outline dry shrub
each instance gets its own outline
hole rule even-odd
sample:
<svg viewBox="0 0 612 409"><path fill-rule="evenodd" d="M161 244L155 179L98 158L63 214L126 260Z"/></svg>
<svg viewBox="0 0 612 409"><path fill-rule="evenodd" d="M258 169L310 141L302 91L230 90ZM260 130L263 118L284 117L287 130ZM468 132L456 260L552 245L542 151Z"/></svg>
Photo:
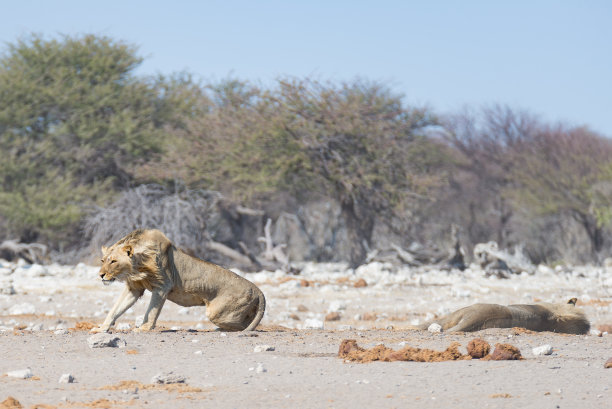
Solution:
<svg viewBox="0 0 612 409"><path fill-rule="evenodd" d="M148 184L124 191L119 198L111 205L105 208L97 208L87 217L84 228L86 236L90 238L90 249L97 251L103 245L113 243L131 231L140 228L155 228L162 231L178 246L200 254L205 253L206 235L207 226L213 229L219 222L219 213L214 211L221 197L221 193L204 190L190 190L178 185L173 191L160 185L154 184Z"/></svg>

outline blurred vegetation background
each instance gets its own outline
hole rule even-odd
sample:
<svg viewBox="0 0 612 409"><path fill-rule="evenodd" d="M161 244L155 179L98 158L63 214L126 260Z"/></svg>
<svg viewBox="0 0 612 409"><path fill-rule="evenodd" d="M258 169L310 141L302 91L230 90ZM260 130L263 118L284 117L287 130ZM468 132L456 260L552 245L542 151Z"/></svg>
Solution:
<svg viewBox="0 0 612 409"><path fill-rule="evenodd" d="M521 246L534 263L599 263L611 253L612 141L585 128L546 123L531 113L503 106L478 107L451 115L438 115L432 108L410 106L386 84L360 79L339 83L307 78L281 78L268 87L233 78L205 84L188 73L144 77L134 74L142 60L135 46L104 36L88 35L47 39L35 34L7 46L0 59L0 240L17 239L24 243L40 242L51 248L50 258L62 262L97 259L97 248L137 227L159 227L180 245L201 257L216 260L215 249L231 250L250 258L264 251L264 239L281 246L292 260L347 261L354 267L364 262L372 251L414 247L445 248L457 227L462 245L469 250L477 243L495 240L501 248ZM265 228L268 218L273 225L266 236Z"/></svg>

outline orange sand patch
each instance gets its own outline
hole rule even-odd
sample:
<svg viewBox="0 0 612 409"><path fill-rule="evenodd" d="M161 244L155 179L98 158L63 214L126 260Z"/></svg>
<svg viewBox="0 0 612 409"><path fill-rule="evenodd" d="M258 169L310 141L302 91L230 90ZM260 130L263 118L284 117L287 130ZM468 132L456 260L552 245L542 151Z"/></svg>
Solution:
<svg viewBox="0 0 612 409"><path fill-rule="evenodd" d="M388 348L382 344L369 349L364 349L358 346L355 340L343 340L339 349L338 356L346 360L363 363L375 361L382 361L386 362L401 361L432 362L437 362L453 360L470 360L471 356L461 354L458 349L460 345L458 342L454 342L444 351L436 351L427 349L415 348L408 346L398 351Z"/></svg>
<svg viewBox="0 0 612 409"><path fill-rule="evenodd" d="M77 331L88 331L94 328L96 325L90 322L85 321L81 321L76 323L74 328L73 329Z"/></svg>
<svg viewBox="0 0 612 409"><path fill-rule="evenodd" d="M19 401L18 401L14 398L10 396L0 403L0 409L22 409L23 407Z"/></svg>
<svg viewBox="0 0 612 409"><path fill-rule="evenodd" d="M190 386L184 383L168 384L143 384L140 382L133 380L128 380L126 381L121 381L115 385L109 385L98 388L100 390L121 390L132 389L136 388L144 390L164 390L169 392L186 393L199 393L204 391L199 388Z"/></svg>

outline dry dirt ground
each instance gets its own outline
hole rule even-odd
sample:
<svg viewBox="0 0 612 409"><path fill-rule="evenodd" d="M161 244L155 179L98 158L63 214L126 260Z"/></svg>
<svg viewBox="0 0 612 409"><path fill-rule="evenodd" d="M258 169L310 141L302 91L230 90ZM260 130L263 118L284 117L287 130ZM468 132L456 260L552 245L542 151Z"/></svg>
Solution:
<svg viewBox="0 0 612 409"><path fill-rule="evenodd" d="M127 343L123 348L89 348L87 326L101 321L122 288L120 284L104 288L97 280L97 268L84 266L17 268L4 264L4 283L12 283L16 294L0 294L0 407L47 408L247 408L352 408L359 407L404 408L612 408L612 370L603 367L612 354L612 334L569 335L521 332L511 329L493 329L472 333L432 333L406 329L410 325L475 302L520 303L542 301L560 302L576 295L596 330L612 323L610 275L607 271L540 272L537 276L519 276L506 280L484 277L478 270L459 274L435 271L386 271L378 265L353 273L323 265L294 277L276 272L247 275L261 287L269 301L266 316L257 331L246 333L228 333L214 330L214 326L206 320L204 307L185 309L167 302L154 332L147 333L132 332L149 299L141 300L119 320L120 329L112 332ZM519 347L524 359L517 361L378 362L362 363L346 362L338 356L338 348L344 339L355 339L360 347L371 348L381 343L398 351L405 346L443 350L456 340L465 354L468 343L478 336L492 345L504 343ZM151 378L168 370L186 378L185 384L154 385ZM548 344L553 347L552 355L534 356L532 348ZM33 377L24 380L6 375L30 367ZM75 379L75 383L59 383L60 376L70 373ZM255 352L257 346L273 346L273 351Z"/></svg>
<svg viewBox="0 0 612 409"><path fill-rule="evenodd" d="M604 363L612 354L610 336L567 336L549 333L515 335L513 330L487 330L474 334L434 334L405 330L324 331L318 330L283 330L265 329L249 333L226 333L214 331L162 330L144 334L130 332L116 333L128 343L124 348L89 348L86 331L72 331L61 336L48 331L6 333L0 336L1 372L30 367L35 377L28 379L0 376L0 398L14 397L25 408L87 407L106 408L132 407L137 408L201 408L288 407L311 408L397 407L450 408L583 408L608 407L612 401L612 369L604 369ZM342 339L355 338L361 347L371 347L381 343L397 350L406 345L442 350L457 340L465 348L476 335L491 343L508 343L520 348L525 359L520 361L391 362L348 363L336 356ZM186 377L186 385L152 386L151 378L167 370ZM530 349L543 344L554 345L553 355L534 357ZM67 372L76 378L76 383L60 384L57 380ZM254 352L257 345L274 346L274 351Z"/></svg>

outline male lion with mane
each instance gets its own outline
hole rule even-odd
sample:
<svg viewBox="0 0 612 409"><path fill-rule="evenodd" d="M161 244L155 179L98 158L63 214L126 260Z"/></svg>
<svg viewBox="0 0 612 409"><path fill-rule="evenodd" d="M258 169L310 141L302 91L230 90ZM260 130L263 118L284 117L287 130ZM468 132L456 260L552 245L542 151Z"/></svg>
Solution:
<svg viewBox="0 0 612 409"><path fill-rule="evenodd" d="M254 330L263 318L266 304L264 294L256 285L234 273L217 265L188 255L176 247L172 243L161 231L139 229L130 233L108 248L102 247L102 266L99 274L104 284L117 280L125 282L126 286L100 327L94 328L91 332L108 332L118 318L142 296L145 289L152 293L150 303L145 314L143 324L136 330L146 331L154 328L166 298L181 306L206 306L206 313L210 321L222 329L231 331Z"/></svg>
<svg viewBox="0 0 612 409"><path fill-rule="evenodd" d="M574 334L586 334L590 328L590 323L586 316L579 308L575 307L576 298L572 298L566 304L548 303L543 302L534 304L519 304L506 306L495 304L476 304L462 308L447 315L418 326L417 329L427 329L431 324L436 323L440 325L444 331L453 332L470 332L490 328L505 328L520 327L535 331L545 331Z"/></svg>

